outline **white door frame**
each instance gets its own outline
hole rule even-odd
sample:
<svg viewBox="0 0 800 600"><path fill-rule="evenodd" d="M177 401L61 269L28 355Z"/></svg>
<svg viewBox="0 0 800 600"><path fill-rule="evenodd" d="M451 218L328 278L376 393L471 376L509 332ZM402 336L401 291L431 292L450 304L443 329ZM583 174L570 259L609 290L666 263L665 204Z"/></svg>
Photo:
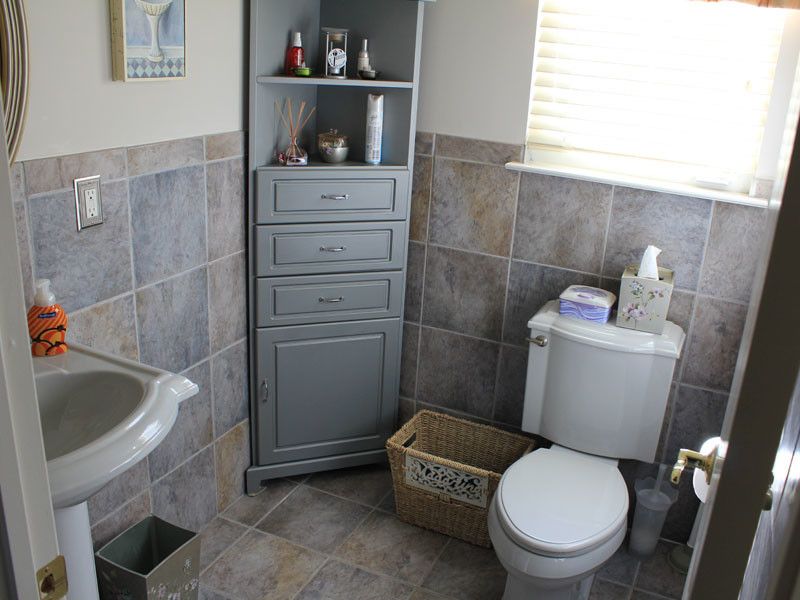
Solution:
<svg viewBox="0 0 800 600"><path fill-rule="evenodd" d="M0 493L8 538L13 573L9 574L20 600L34 600L39 597L35 573L59 554L36 396L25 314L22 277L16 235L16 225L5 137L0 135L0 238L2 245L0 252Z"/></svg>
<svg viewBox="0 0 800 600"><path fill-rule="evenodd" d="M728 406L722 429L722 460L716 465L683 598L737 598L739 593L764 502L789 405L792 398L800 363L800 313L795 306L800 283L797 277L797 261L800 256L800 135L795 135L788 171L784 165L785 187L779 182L769 208L771 243L766 242L754 286ZM787 577L794 583L796 574L776 571L772 577ZM799 534L796 529L785 534L790 538Z"/></svg>

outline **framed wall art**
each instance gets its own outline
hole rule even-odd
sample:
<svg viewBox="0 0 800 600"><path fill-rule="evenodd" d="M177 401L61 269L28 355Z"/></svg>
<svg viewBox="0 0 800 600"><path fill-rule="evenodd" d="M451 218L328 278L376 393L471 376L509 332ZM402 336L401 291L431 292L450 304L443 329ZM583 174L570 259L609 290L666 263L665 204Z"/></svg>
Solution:
<svg viewBox="0 0 800 600"><path fill-rule="evenodd" d="M185 32L185 0L110 0L112 59L112 78L116 81L139 81L181 78L186 76Z"/></svg>

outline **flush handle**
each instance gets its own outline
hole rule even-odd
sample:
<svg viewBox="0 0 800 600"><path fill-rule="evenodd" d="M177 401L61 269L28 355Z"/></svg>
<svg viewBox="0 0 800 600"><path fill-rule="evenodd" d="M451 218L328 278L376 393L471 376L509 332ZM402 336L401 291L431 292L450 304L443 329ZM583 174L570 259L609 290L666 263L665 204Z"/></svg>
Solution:
<svg viewBox="0 0 800 600"><path fill-rule="evenodd" d="M536 345L540 347L546 347L549 341L547 337L543 335L540 335L534 338L526 337L527 341Z"/></svg>
<svg viewBox="0 0 800 600"><path fill-rule="evenodd" d="M714 465L717 457L718 446L716 444L707 455L696 451L685 449L681 449L678 454L678 459L674 465L670 479L673 484L678 484L684 469L688 467L702 470L705 474L707 483L710 483Z"/></svg>

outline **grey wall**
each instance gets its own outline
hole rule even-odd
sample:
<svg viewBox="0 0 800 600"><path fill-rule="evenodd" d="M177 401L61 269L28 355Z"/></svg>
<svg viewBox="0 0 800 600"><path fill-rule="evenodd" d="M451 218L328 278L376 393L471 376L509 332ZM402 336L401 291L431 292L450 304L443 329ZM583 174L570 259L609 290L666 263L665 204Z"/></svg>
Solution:
<svg viewBox="0 0 800 600"><path fill-rule="evenodd" d="M596 285L617 292L624 264L637 261L648 243L661 247L660 265L676 270L676 287L668 317L687 331L687 341L676 371L657 460L672 463L680 447L697 448L700 442L719 432L730 388L766 216L762 209L541 175L507 171L504 162L521 159L521 146L424 133L417 135L401 381L401 418L421 408L435 409L512 429L520 427L527 357L526 321L545 303L573 283ZM663 536L679 541L687 540L698 503L687 483L670 515ZM657 467L624 460L620 468L628 481L652 474Z"/></svg>
<svg viewBox="0 0 800 600"><path fill-rule="evenodd" d="M68 339L164 369L184 374L200 386L200 394L182 403L176 425L154 453L108 485L88 502L95 545L100 545L150 512L190 529L199 530L243 492L243 471L249 464L248 399L246 325L244 209L246 205L244 173L244 133L231 133L16 163L11 172L27 306L31 304L34 278L50 278L58 301L68 313ZM75 177L101 174L105 224L76 232L72 181Z"/></svg>

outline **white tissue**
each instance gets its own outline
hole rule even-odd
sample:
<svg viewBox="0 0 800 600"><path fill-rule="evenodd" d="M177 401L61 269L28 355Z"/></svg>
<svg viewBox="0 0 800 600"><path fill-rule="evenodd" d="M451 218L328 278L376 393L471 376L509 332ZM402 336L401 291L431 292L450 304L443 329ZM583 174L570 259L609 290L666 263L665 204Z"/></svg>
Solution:
<svg viewBox="0 0 800 600"><path fill-rule="evenodd" d="M657 262L656 257L660 254L661 250L653 245L649 245L646 249L642 258L637 276L642 278L658 280L659 279Z"/></svg>

